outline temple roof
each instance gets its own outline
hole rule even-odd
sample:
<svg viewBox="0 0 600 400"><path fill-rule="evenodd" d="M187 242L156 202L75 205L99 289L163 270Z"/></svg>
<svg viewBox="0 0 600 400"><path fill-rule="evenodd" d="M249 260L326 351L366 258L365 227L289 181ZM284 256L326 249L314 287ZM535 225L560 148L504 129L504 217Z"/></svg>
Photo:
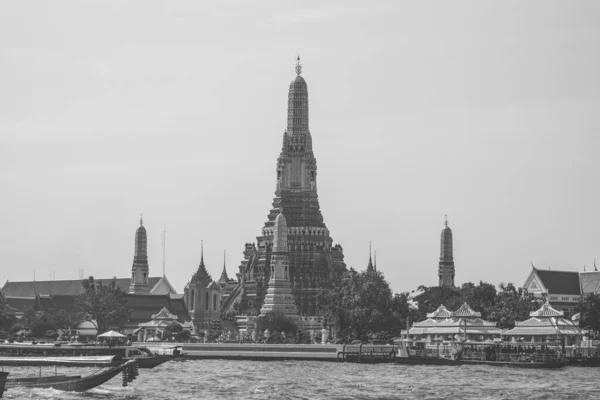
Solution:
<svg viewBox="0 0 600 400"><path fill-rule="evenodd" d="M539 309L535 311L530 312L530 316L533 317L560 317L564 316L564 312L563 311L559 311L551 307L548 300L546 300L545 304Z"/></svg>
<svg viewBox="0 0 600 400"><path fill-rule="evenodd" d="M177 315L170 313L170 311L165 307L163 307L158 313L154 314L151 316L152 320L175 320L177 319Z"/></svg>
<svg viewBox="0 0 600 400"><path fill-rule="evenodd" d="M33 281L15 281L13 282L7 281L2 288L4 295L8 297L34 297L36 293L42 294L65 295L78 295L83 291L82 280L78 279L72 280ZM131 278L110 278L108 279L94 279L95 282L102 282L106 285L115 280L116 284L123 292L128 293L131 282ZM150 277L148 280L149 287L154 287L162 277Z"/></svg>
<svg viewBox="0 0 600 400"><path fill-rule="evenodd" d="M452 311L452 316L455 317L481 317L481 313L475 311L465 302L460 308L453 312Z"/></svg>
<svg viewBox="0 0 600 400"><path fill-rule="evenodd" d="M445 305L440 305L437 310L436 310L432 313L427 313L427 318L433 318L437 319L438 318L449 318L452 316L452 312L446 309Z"/></svg>
<svg viewBox="0 0 600 400"><path fill-rule="evenodd" d="M576 271L566 271L544 270L539 269L535 269L538 276L547 290L549 294L563 294L580 295L581 291L579 277L579 273Z"/></svg>

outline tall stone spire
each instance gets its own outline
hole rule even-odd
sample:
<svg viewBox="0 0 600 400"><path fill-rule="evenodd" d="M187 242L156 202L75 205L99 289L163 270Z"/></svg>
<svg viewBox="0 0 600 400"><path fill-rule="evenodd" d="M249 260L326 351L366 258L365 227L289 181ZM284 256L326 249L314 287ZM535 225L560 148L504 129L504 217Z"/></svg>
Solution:
<svg viewBox="0 0 600 400"><path fill-rule="evenodd" d="M148 282L149 274L149 268L147 252L147 233L143 223L142 215L140 215L140 225L137 229L135 235L134 258L132 268L132 277L129 289L129 293L145 293L150 291L150 286Z"/></svg>
<svg viewBox="0 0 600 400"><path fill-rule="evenodd" d="M455 287L454 281L455 273L455 269L453 257L453 239L452 232L448 225L448 220L446 215L445 225L441 233L441 240L440 259L438 268L439 282L439 287Z"/></svg>
<svg viewBox="0 0 600 400"><path fill-rule="evenodd" d="M317 191L317 164L313 153L312 140L309 128L308 97L307 84L303 76L303 69L298 57L295 67L295 76L289 86L288 97L287 124L283 134L282 147L276 164L276 187L275 194L268 217L255 244L246 243L243 260L236 275L243 290L234 289L233 293L240 296L231 296L223 302L222 312L233 310L236 303L247 305L248 310L240 310L244 312L256 312L261 310L270 284L272 262L277 259L281 248L287 247L288 279L292 289L298 311L305 315L317 315L316 296L319 290L330 286L346 269L343 259L343 248L339 245L335 245L326 226L320 209ZM288 231L282 232L277 221L280 217L285 219ZM275 229L278 233L275 240Z"/></svg>
<svg viewBox="0 0 600 400"><path fill-rule="evenodd" d="M281 212L276 218L274 226L273 250L271 256L270 268L271 270L267 293L260 311L263 314L272 311L279 311L287 316L294 317L298 317L298 313L289 279L289 262L287 238L288 234L288 230L285 216Z"/></svg>
<svg viewBox="0 0 600 400"><path fill-rule="evenodd" d="M372 258L371 241L369 244L369 262L367 267L367 271L370 272L374 271L374 267L373 265Z"/></svg>
<svg viewBox="0 0 600 400"><path fill-rule="evenodd" d="M219 283L227 283L229 280L226 269L226 250L224 250L224 259L223 270L220 279L219 278Z"/></svg>
<svg viewBox="0 0 600 400"><path fill-rule="evenodd" d="M212 279L206 268L204 263L203 252L203 239L201 242L201 258L199 266L197 272L195 273L194 278L198 281L203 281L207 280L212 281Z"/></svg>

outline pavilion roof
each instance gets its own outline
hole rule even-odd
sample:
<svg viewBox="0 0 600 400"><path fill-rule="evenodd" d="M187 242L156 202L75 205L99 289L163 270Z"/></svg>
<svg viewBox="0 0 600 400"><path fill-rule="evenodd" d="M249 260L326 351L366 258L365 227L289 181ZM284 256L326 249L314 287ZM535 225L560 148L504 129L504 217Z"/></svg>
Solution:
<svg viewBox="0 0 600 400"><path fill-rule="evenodd" d="M481 317L481 313L475 311L465 302L460 308L453 312L452 311L452 316L455 317Z"/></svg>
<svg viewBox="0 0 600 400"><path fill-rule="evenodd" d="M452 316L452 312L446 309L445 305L440 305L434 312L430 313L427 314L427 318L448 318Z"/></svg>
<svg viewBox="0 0 600 400"><path fill-rule="evenodd" d="M533 317L560 317L564 316L564 312L555 309L551 307L548 300L546 300L545 304L539 309L535 311L530 312L530 316Z"/></svg>

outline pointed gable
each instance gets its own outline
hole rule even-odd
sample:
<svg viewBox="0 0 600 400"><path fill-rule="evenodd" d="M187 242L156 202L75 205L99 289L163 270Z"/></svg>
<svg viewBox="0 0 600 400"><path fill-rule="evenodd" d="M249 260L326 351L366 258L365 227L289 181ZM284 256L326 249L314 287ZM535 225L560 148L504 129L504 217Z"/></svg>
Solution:
<svg viewBox="0 0 600 400"><path fill-rule="evenodd" d="M177 292L175 290L165 275L164 274L152 289L151 288L150 294L154 295L161 294L173 294Z"/></svg>
<svg viewBox="0 0 600 400"><path fill-rule="evenodd" d="M580 272L579 274L581 290L581 294L592 294L597 293L600 286L600 271L592 271L590 272Z"/></svg>
<svg viewBox="0 0 600 400"><path fill-rule="evenodd" d="M532 269L524 284L523 283L523 288L532 293L537 294L547 293L548 291L547 289L538 275L538 269L532 265Z"/></svg>
<svg viewBox="0 0 600 400"><path fill-rule="evenodd" d="M547 300L545 304L539 309L535 311L530 312L530 317L560 317L564 316L564 312L563 311L559 311L551 307L551 306Z"/></svg>
<svg viewBox="0 0 600 400"><path fill-rule="evenodd" d="M453 312L452 313L452 317L481 317L481 313L475 311L465 302L460 308Z"/></svg>
<svg viewBox="0 0 600 400"><path fill-rule="evenodd" d="M446 309L445 305L440 305L433 313L429 313L427 314L427 318L439 319L444 318L448 318L452 317L452 312Z"/></svg>

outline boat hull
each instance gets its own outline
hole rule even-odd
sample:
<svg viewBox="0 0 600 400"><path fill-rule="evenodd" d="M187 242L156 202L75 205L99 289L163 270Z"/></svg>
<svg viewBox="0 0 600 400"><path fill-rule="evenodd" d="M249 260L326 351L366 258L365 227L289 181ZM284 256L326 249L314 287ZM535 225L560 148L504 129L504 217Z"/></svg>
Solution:
<svg viewBox="0 0 600 400"><path fill-rule="evenodd" d="M394 362L395 364L416 365L432 365L449 366L453 366L460 365L460 361L456 360L441 358L437 358L429 357L431 358L422 357L424 358L418 357L401 357L395 359Z"/></svg>
<svg viewBox="0 0 600 400"><path fill-rule="evenodd" d="M103 372L85 377L70 376L62 377L46 377L26 379L18 379L12 382L8 379L7 387L44 388L51 388L56 390L82 392L99 386L108 381L126 369L134 366L136 361L132 360Z"/></svg>
<svg viewBox="0 0 600 400"><path fill-rule="evenodd" d="M0 371L0 398L2 397L3 393L5 390L5 388L7 380L8 372Z"/></svg>

